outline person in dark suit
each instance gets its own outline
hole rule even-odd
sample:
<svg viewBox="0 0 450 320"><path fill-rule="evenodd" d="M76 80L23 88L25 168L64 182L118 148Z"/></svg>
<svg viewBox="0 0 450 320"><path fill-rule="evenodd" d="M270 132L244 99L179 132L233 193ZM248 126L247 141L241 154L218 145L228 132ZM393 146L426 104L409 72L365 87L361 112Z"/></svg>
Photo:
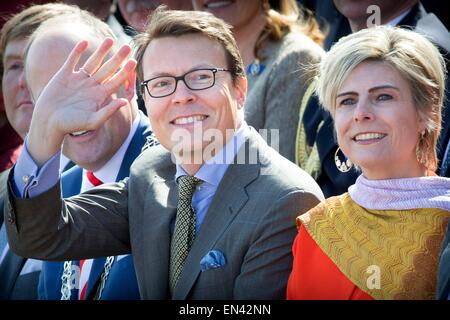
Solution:
<svg viewBox="0 0 450 320"><path fill-rule="evenodd" d="M360 173L353 167L347 172L342 172L338 170L334 163L337 148L338 148L333 127L333 120L329 113L321 107L316 96L312 95L300 109L300 127L296 142L297 163L309 173L313 175L327 197L340 194L347 191L348 187L353 184ZM440 49L441 54L448 60L450 49L450 33L434 15L426 13L419 1L404 1L395 4L388 1L378 1L382 15L381 23L400 26L406 28L410 28L426 36ZM368 3L343 0L335 0L334 3L339 11L347 18L354 32L365 27L368 15L366 11ZM446 143L450 138L450 114L448 110L449 98L447 93L445 98L442 115L442 129L437 146L437 151L439 163L437 173L440 174ZM449 87L449 78L445 85ZM307 165L308 161L315 165ZM447 71L450 66L447 62ZM337 37L332 42L337 41Z"/></svg>
<svg viewBox="0 0 450 320"><path fill-rule="evenodd" d="M146 31L136 38L136 61L126 59L132 48L124 46L107 62L101 63L112 45L111 39L106 39L79 69L76 65L87 44L84 40L75 46L63 66L42 92L36 103L36 111L24 150L10 177L14 190L10 190L5 210L8 234L12 249L22 255L51 260L74 259L132 253L141 297L147 299L281 299L285 297L286 285L292 262L291 245L296 233L294 221L296 215L309 209L323 199L320 189L310 176L269 147L258 133L244 122L243 113L246 91L246 81L243 63L229 27L221 20L208 13L200 12L172 11L159 8L152 15ZM106 100L102 94L111 95L132 73L136 64L153 130L161 145L146 149L131 166L130 178L117 183L97 187L77 196L62 200L57 173L51 165L58 159L62 139L67 133L95 129L125 104L121 99ZM30 177L29 183L24 183L26 156L31 156L34 165L41 168L37 177ZM34 209L33 218L26 214L31 205Z"/></svg>
<svg viewBox="0 0 450 320"><path fill-rule="evenodd" d="M30 95L24 79L24 62L23 55L29 36L46 20L64 13L77 11L79 8L53 3L39 5L34 5L10 17L3 26L0 35L0 63L2 76L3 98L9 128L14 134L2 131L1 135L5 142L4 147L11 147L18 138L21 144L29 129L33 107ZM6 231L1 218L0 231L0 299L37 299L37 285L42 262L32 259L27 259L14 255L8 248L5 235ZM0 192L0 204L3 208L4 192ZM21 147L15 150L17 158L21 151ZM65 168L67 162L62 162L61 166ZM6 188L6 182L0 188ZM69 166L74 163L69 162Z"/></svg>
<svg viewBox="0 0 450 320"><path fill-rule="evenodd" d="M112 257L112 262L107 279L105 282L101 295L97 295L100 278L103 274L109 257L100 258L94 259L88 281L85 297L95 297L105 299L103 300L116 299L126 300L133 299L139 299L137 284L131 255L124 255L126 256ZM50 300L61 299L62 280L64 275L64 267L68 262L44 262L42 268L38 290L38 299ZM146 137L150 136L149 123L148 118L141 113L139 123L124 155L116 180L119 181L129 176L129 170L133 161L140 153L142 148L147 140ZM83 168L75 166L63 174L61 178L62 193L63 197L69 197L80 193L83 179ZM72 301L78 299L78 289L74 287L71 291L70 298ZM80 262L74 262L76 265Z"/></svg>
<svg viewBox="0 0 450 320"><path fill-rule="evenodd" d="M126 99L128 107L120 110L100 127L94 131L72 133L65 136L63 152L76 162L76 166L62 175L63 197L70 197L102 183L119 181L128 176L131 164L139 154L150 133L148 119L137 108L134 86L123 86L117 91L119 96ZM70 261L55 263L44 263L39 286L39 299L140 299L131 255L113 257L113 256L81 261ZM100 43L106 37L114 38L114 34L106 24L85 11L74 14L68 14L48 20L39 27L31 38L27 49L26 62L27 81L33 98L38 98L44 88L61 66L75 44L81 40L80 34L94 45ZM72 283L70 278L74 269L80 274L79 283ZM128 83L134 83L135 78L130 78Z"/></svg>

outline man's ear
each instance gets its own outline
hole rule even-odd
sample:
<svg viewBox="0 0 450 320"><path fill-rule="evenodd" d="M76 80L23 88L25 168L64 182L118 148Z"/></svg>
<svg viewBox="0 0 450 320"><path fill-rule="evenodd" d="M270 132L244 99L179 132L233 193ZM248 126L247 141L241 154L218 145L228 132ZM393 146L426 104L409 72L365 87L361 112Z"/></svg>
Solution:
<svg viewBox="0 0 450 320"><path fill-rule="evenodd" d="M242 109L244 106L246 98L247 90L247 78L245 77L237 77L235 80L236 99L237 99L239 105L239 109Z"/></svg>
<svg viewBox="0 0 450 320"><path fill-rule="evenodd" d="M130 71L128 78L124 81L123 86L123 87L125 94L126 99L130 101L133 99L136 93L136 71L132 71L131 73Z"/></svg>

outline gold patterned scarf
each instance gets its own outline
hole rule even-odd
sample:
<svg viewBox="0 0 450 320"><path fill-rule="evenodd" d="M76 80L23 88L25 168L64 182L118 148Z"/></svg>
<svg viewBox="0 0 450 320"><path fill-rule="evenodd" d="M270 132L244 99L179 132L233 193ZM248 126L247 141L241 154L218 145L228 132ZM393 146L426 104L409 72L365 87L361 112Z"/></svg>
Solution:
<svg viewBox="0 0 450 320"><path fill-rule="evenodd" d="M446 230L450 212L445 210L425 208L405 210L368 210L360 206L351 199L348 192L340 196L329 198L318 206L297 218L297 226L304 225L309 234L319 246L336 265L356 286L376 299L434 299L435 295L436 277L440 247Z"/></svg>

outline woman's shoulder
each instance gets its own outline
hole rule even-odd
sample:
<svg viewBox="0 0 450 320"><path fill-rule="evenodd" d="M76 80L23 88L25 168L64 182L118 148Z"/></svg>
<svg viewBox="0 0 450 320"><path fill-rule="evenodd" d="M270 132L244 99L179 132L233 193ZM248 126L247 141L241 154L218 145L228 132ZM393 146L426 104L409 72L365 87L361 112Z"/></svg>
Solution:
<svg viewBox="0 0 450 320"><path fill-rule="evenodd" d="M326 199L321 202L316 206L305 213L298 216L296 220L297 229L300 229L301 225L307 225L316 220L323 218L327 215L331 214L335 214L342 210L345 203L349 201L352 201L348 193L344 193L344 194L337 196L330 197Z"/></svg>
<svg viewBox="0 0 450 320"><path fill-rule="evenodd" d="M300 32L295 31L291 31L284 36L280 41L280 47L282 51L291 52L308 52L311 54L322 56L325 52L323 48L316 43L310 38L304 34Z"/></svg>
<svg viewBox="0 0 450 320"><path fill-rule="evenodd" d="M305 35L297 32L290 32L281 39L275 42L271 41L263 52L263 56L267 57L265 62L268 66L272 65L271 69L289 69L294 66L297 67L301 65L308 65L318 63L322 58L325 52L322 48Z"/></svg>

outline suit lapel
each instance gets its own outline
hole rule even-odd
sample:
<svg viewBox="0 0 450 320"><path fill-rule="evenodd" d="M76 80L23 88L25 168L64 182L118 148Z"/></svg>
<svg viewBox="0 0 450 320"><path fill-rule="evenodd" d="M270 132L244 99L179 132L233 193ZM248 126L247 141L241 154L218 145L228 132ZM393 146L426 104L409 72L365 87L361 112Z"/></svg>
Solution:
<svg viewBox="0 0 450 320"><path fill-rule="evenodd" d="M127 149L116 179L117 182L129 176L130 172L130 168L135 159L138 157L141 152L142 148L146 141L146 137L150 135L151 133L149 126L149 121L147 117L139 110L140 117L140 121L137 129Z"/></svg>
<svg viewBox="0 0 450 320"><path fill-rule="evenodd" d="M7 179L9 175L9 173L11 169L9 169L2 172L0 172L0 227L2 226L4 219L3 211L5 200L5 199L7 192L6 185L7 187Z"/></svg>
<svg viewBox="0 0 450 320"><path fill-rule="evenodd" d="M62 192L64 198L67 198L79 194L81 190L82 178L82 168L78 166L75 166L63 173L61 180Z"/></svg>
<svg viewBox="0 0 450 320"><path fill-rule="evenodd" d="M151 287L149 299L166 299L170 297L168 285L169 271L170 243L171 236L170 231L170 223L175 218L176 212L178 193L178 188L174 180L175 172L175 167L172 163L168 152L164 150L162 156L157 156L158 150L162 150L162 147L151 147L155 150L146 150L156 155L148 160L158 164L165 168L150 171L146 180L151 182L147 194L143 211L144 219L143 225L146 227L143 237L145 245L142 246L144 251L142 253L145 257L145 272L146 282L151 284ZM155 168L149 164L148 168Z"/></svg>
<svg viewBox="0 0 450 320"><path fill-rule="evenodd" d="M230 164L217 189L216 194L206 214L200 229L200 231L194 242L174 293L173 299L186 299L200 272L200 261L204 255L214 248L216 243L249 199L246 187L259 176L261 164L236 164L236 157L234 164ZM257 144L266 142L256 137L253 132L250 137L241 148L239 152L245 152L246 155L259 151Z"/></svg>

